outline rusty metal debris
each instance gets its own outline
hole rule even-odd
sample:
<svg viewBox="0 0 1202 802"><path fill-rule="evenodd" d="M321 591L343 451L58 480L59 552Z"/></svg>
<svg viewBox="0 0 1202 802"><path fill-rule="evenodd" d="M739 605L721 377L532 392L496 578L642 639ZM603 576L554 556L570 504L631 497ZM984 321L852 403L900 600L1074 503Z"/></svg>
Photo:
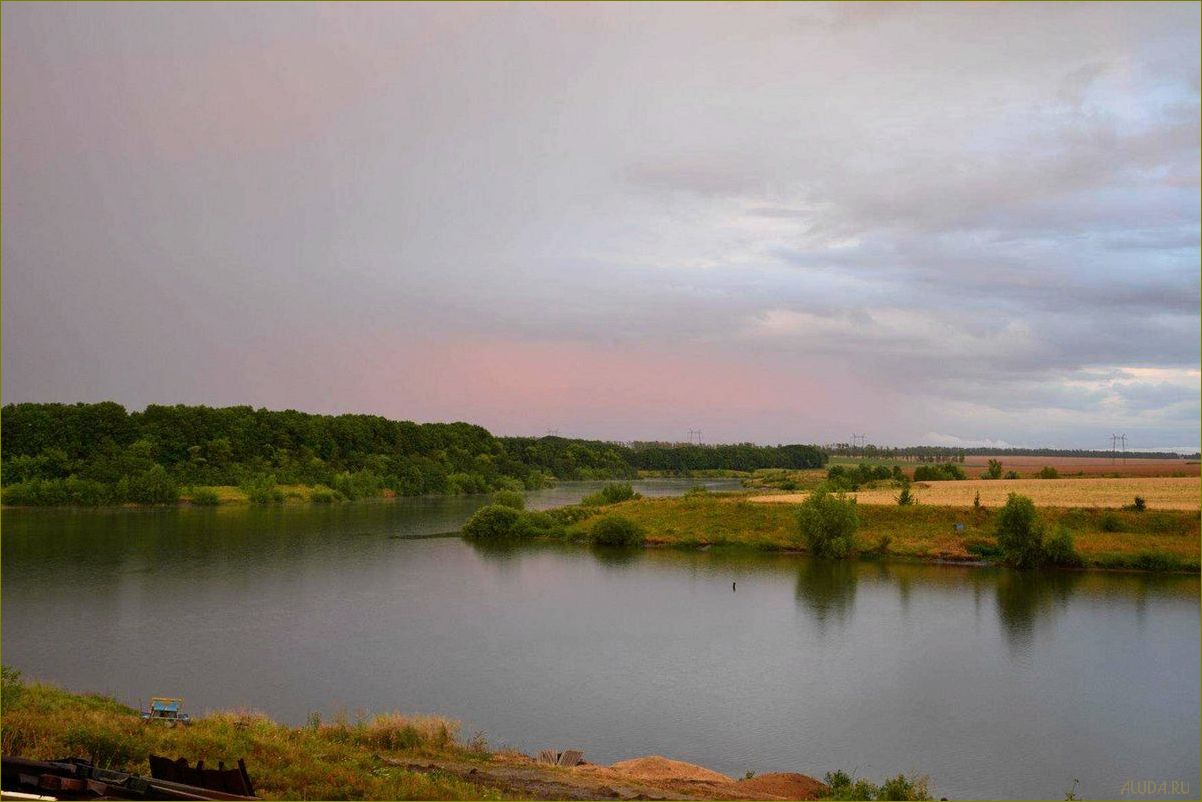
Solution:
<svg viewBox="0 0 1202 802"><path fill-rule="evenodd" d="M47 761L38 761L7 755L0 758L0 787L6 794L12 792L64 800L118 799L189 800L254 800L253 789L241 760L237 770L203 770L203 762L189 771L196 772L195 778L206 782L221 783L221 787L209 787L157 777L150 778L96 767L89 761L77 758ZM227 781L249 793L237 793L225 790ZM175 761L160 757L172 766L187 765L187 760Z"/></svg>

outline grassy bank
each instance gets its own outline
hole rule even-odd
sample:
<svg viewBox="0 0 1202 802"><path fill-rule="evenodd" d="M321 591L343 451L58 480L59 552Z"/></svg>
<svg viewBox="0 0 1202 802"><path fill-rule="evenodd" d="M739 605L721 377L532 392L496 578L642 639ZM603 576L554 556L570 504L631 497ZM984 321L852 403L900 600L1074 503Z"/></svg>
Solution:
<svg viewBox="0 0 1202 802"><path fill-rule="evenodd" d="M925 778L897 775L878 786L838 771L826 775L829 785L798 773L748 774L740 781L696 765L652 755L604 766L585 763L572 768L544 764L513 750L491 750L479 734L465 744L457 739L459 723L439 717L391 714L323 722L314 715L304 727L287 727L254 712L211 712L183 727L142 721L137 711L102 695L72 693L47 684L23 682L17 672L3 668L3 728L0 734L4 754L43 761L80 756L103 768L149 775L149 753L231 765L244 758L257 795L266 799L384 800L501 799L603 799L762 800L833 798L844 799L930 799Z"/></svg>
<svg viewBox="0 0 1202 802"><path fill-rule="evenodd" d="M267 799L503 799L496 789L479 786L454 776L404 770L377 758L485 760L490 753L457 743L458 723L441 718L385 715L351 721L313 722L308 726L290 729L260 714L231 712L208 715L185 727L143 723L135 710L101 695L70 693L50 685L22 682L8 669L4 669L2 753L37 759L53 759L68 756L90 757L103 767L149 775L148 753L204 759L208 765L235 765L238 758L246 758L257 793Z"/></svg>
<svg viewBox="0 0 1202 802"><path fill-rule="evenodd" d="M648 544L684 547L721 546L803 551L796 516L796 505L755 503L737 494L696 494L683 497L639 499L605 507L605 513L626 517L643 528ZM1199 513L1171 510L1139 512L1116 510L1043 508L1038 512L1050 532L1062 526L1070 532L1086 567L1198 571L1199 562ZM996 555L994 509L924 505L905 507L860 504L856 546L861 555L954 560L988 559ZM586 519L570 523L565 530L568 538L586 538L593 522ZM963 531L956 531L955 524L963 524Z"/></svg>

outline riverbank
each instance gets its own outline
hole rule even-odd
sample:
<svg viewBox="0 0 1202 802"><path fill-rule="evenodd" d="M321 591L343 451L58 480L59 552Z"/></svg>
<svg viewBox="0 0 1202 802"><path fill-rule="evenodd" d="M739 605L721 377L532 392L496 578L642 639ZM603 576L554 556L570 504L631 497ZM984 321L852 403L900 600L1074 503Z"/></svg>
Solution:
<svg viewBox="0 0 1202 802"><path fill-rule="evenodd" d="M286 727L258 713L239 711L205 714L186 727L142 722L137 711L102 695L72 693L47 684L24 682L6 667L3 687L4 726L1 735L4 754L40 760L79 756L113 770L149 775L149 753L231 765L243 757L258 795L266 799L574 799L725 799L730 800L817 799L829 794L829 787L807 775L792 773L764 774L737 780L699 766L651 755L602 766L586 763L572 768L550 765L513 750L492 750L481 733L465 741L459 738L459 723L442 717L389 714L324 722L314 714L304 727ZM925 781L900 779L908 794L886 798L925 798Z"/></svg>
<svg viewBox="0 0 1202 802"><path fill-rule="evenodd" d="M683 497L640 499L610 505L593 514L618 514L643 528L647 545L687 548L735 547L774 551L805 551L799 535L795 504L763 503L759 497L736 494L694 494ZM1086 569L1126 569L1197 572L1199 568L1199 516L1196 511L1059 508L1039 508L1039 514L1050 533L1063 526L1072 536ZM993 532L995 508L920 505L910 506L860 504L858 508L860 523L855 540L860 557L874 558L893 557L926 560L959 561L990 560L999 554ZM574 539L587 539L594 519L590 517L568 524L565 536Z"/></svg>

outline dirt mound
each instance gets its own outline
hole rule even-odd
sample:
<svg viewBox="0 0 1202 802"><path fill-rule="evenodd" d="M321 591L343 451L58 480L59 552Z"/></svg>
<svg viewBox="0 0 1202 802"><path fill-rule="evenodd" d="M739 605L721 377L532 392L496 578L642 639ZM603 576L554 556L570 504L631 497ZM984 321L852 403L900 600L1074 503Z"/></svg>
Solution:
<svg viewBox="0 0 1202 802"><path fill-rule="evenodd" d="M737 784L738 790L758 794L767 794L789 800L817 800L829 788L817 780L804 774L788 772L790 773L768 773L745 780L740 780Z"/></svg>
<svg viewBox="0 0 1202 802"><path fill-rule="evenodd" d="M612 764L610 768L622 774L636 779L664 781L669 780L695 781L717 783L734 783L730 777L700 766L681 761L673 760L661 756L651 755L622 761Z"/></svg>

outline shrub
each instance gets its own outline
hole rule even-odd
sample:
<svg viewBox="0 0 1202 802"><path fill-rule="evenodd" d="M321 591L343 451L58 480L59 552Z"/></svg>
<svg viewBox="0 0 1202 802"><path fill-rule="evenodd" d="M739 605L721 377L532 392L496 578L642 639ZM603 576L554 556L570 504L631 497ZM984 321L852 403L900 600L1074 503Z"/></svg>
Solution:
<svg viewBox="0 0 1202 802"><path fill-rule="evenodd" d="M137 476L129 477L127 496L129 501L146 504L164 504L177 502L179 497L179 487L162 465L156 464Z"/></svg>
<svg viewBox="0 0 1202 802"><path fill-rule="evenodd" d="M313 503L326 504L334 503L342 499L342 496L336 491L327 488L319 487L310 492L309 501Z"/></svg>
<svg viewBox="0 0 1202 802"><path fill-rule="evenodd" d="M285 499L284 493L276 487L276 480L274 475L259 475L248 480L241 485L241 489L246 495L251 504L265 505L276 503L283 503Z"/></svg>
<svg viewBox="0 0 1202 802"><path fill-rule="evenodd" d="M120 729L87 721L73 725L64 732L62 738L64 746L76 755L90 758L99 767L104 768L126 765L143 756L149 751L148 744L141 731L127 732Z"/></svg>
<svg viewBox="0 0 1202 802"><path fill-rule="evenodd" d="M523 513L516 527L516 533L522 537L560 537L564 535L565 529L563 524L546 512L538 511L529 511Z"/></svg>
<svg viewBox="0 0 1202 802"><path fill-rule="evenodd" d="M966 541L965 548L971 554L981 558L988 558L1002 556L1002 551L994 544L982 539Z"/></svg>
<svg viewBox="0 0 1202 802"><path fill-rule="evenodd" d="M594 507L590 507L581 505L569 505L562 507L556 508L546 511L546 514L560 524L565 525L570 525L587 519L597 514L598 510Z"/></svg>
<svg viewBox="0 0 1202 802"><path fill-rule="evenodd" d="M909 506L917 504L917 499L912 493L909 487L905 486L896 498L897 504L900 506Z"/></svg>
<svg viewBox="0 0 1202 802"><path fill-rule="evenodd" d="M1051 466L1045 466L1038 472L1037 477L1041 479L1055 479L1060 477L1056 468Z"/></svg>
<svg viewBox="0 0 1202 802"><path fill-rule="evenodd" d="M691 488L684 493L684 497L688 498L691 497L709 496L709 490L703 486L696 486Z"/></svg>
<svg viewBox="0 0 1202 802"><path fill-rule="evenodd" d="M192 504L198 506L214 506L218 505L220 500L218 494L212 488L206 487L193 488L190 496Z"/></svg>
<svg viewBox="0 0 1202 802"><path fill-rule="evenodd" d="M1135 495L1133 504L1122 506L1124 510L1136 512L1144 512L1147 508L1145 498Z"/></svg>
<svg viewBox="0 0 1202 802"><path fill-rule="evenodd" d="M493 493L492 503L495 505L505 506L518 510L523 510L525 505L525 498L522 493L512 490L501 490Z"/></svg>
<svg viewBox="0 0 1202 802"><path fill-rule="evenodd" d="M606 485L597 492L587 495L581 500L580 504L591 506L602 506L642 497L636 493L629 483L616 483Z"/></svg>
<svg viewBox="0 0 1202 802"><path fill-rule="evenodd" d="M1060 526L1055 534L1044 543L1044 555L1046 560L1053 565L1073 567L1082 565L1082 559L1075 549L1072 536L1066 527Z"/></svg>
<svg viewBox="0 0 1202 802"><path fill-rule="evenodd" d="M800 534L812 554L819 557L842 558L850 554L854 546L854 536L859 524L855 499L848 498L842 493L832 495L822 489L813 492L799 507L798 518Z"/></svg>
<svg viewBox="0 0 1202 802"><path fill-rule="evenodd" d="M332 477L331 488L350 500L374 497L379 495L384 486L383 478L365 469L353 473L347 472L339 472Z"/></svg>
<svg viewBox="0 0 1202 802"><path fill-rule="evenodd" d="M861 778L857 780L842 770L825 774L824 779L830 790L827 798L835 800L931 800L925 776L911 778L901 774L887 780L879 786Z"/></svg>
<svg viewBox="0 0 1202 802"><path fill-rule="evenodd" d="M966 475L959 466L951 463L944 463L933 465L921 465L915 468L914 475L914 481L921 481L965 480Z"/></svg>
<svg viewBox="0 0 1202 802"><path fill-rule="evenodd" d="M591 530L591 539L594 544L602 546L635 546L640 545L644 542L645 534L643 528L627 518L615 515L610 515L601 518L594 523Z"/></svg>
<svg viewBox="0 0 1202 802"><path fill-rule="evenodd" d="M1099 527L1102 532L1120 532L1124 530L1123 524L1119 517L1113 512L1108 511L1103 513L1099 521Z"/></svg>
<svg viewBox="0 0 1202 802"><path fill-rule="evenodd" d="M511 507L496 504L492 504L481 508L465 523L461 530L464 537L472 539L489 540L505 539L520 536L519 526L523 518L522 512Z"/></svg>
<svg viewBox="0 0 1202 802"><path fill-rule="evenodd" d="M1015 471L1007 471L1004 476L1005 479L1019 479L1019 474Z"/></svg>
<svg viewBox="0 0 1202 802"><path fill-rule="evenodd" d="M1155 571L1169 571L1180 570L1184 567L1183 562L1179 557L1170 553L1159 551L1145 551L1136 555L1132 561L1132 566L1140 570Z"/></svg>
<svg viewBox="0 0 1202 802"><path fill-rule="evenodd" d="M998 513L995 532L998 545L1005 559L1016 567L1025 568L1037 566L1042 558L1043 528L1037 517L1032 499L1010 492L1007 502Z"/></svg>
<svg viewBox="0 0 1202 802"><path fill-rule="evenodd" d="M986 472L982 474L982 478L991 479L1001 479L1003 472L1003 467L1001 461L996 459L989 459L988 464L988 468Z"/></svg>

